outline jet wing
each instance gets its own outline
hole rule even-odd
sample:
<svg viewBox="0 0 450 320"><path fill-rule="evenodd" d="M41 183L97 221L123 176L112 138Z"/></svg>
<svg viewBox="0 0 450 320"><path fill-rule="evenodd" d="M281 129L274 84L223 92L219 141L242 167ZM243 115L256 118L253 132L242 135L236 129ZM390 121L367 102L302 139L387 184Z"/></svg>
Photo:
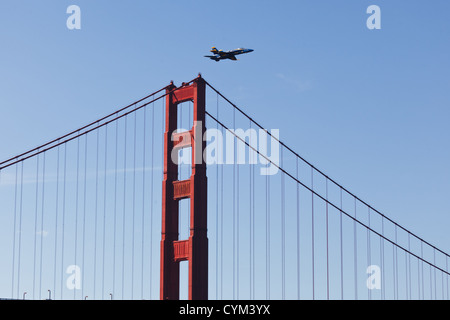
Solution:
<svg viewBox="0 0 450 320"><path fill-rule="evenodd" d="M212 56L206 55L208 56L203 56L206 57L217 62L221 59L220 57L216 56Z"/></svg>
<svg viewBox="0 0 450 320"><path fill-rule="evenodd" d="M228 58L231 60L237 60L237 59L234 55L230 55Z"/></svg>
<svg viewBox="0 0 450 320"><path fill-rule="evenodd" d="M228 53L221 50L218 51L214 53L217 54L221 56L222 57L228 54Z"/></svg>

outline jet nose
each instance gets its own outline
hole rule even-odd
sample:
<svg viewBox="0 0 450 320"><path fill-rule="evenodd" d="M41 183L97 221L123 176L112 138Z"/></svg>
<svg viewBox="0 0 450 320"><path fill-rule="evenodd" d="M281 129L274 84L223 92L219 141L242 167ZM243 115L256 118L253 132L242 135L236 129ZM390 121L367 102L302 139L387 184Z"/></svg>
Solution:
<svg viewBox="0 0 450 320"><path fill-rule="evenodd" d="M247 49L248 51L249 52L253 52L255 50L251 49Z"/></svg>

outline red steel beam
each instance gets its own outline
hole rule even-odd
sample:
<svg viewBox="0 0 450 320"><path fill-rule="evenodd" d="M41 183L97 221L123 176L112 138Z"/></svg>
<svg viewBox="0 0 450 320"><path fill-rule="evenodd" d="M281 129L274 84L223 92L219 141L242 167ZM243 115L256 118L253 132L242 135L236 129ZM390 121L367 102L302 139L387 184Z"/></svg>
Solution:
<svg viewBox="0 0 450 320"><path fill-rule="evenodd" d="M160 299L179 300L179 262L185 260L189 262L189 282L188 299L193 300L208 300L208 250L207 227L207 188L206 165L203 160L203 152L205 145L203 138L205 131L205 98L206 84L200 75L191 84L177 89L172 84L167 87L166 106L166 125L164 137L164 173L162 189L162 211ZM192 175L188 180L178 181L178 164L173 162L171 156L174 149L180 148L192 146ZM194 105L193 112L193 125L189 133L176 133L177 127L177 105L187 101L193 101ZM190 197L190 234L188 240L179 240L178 222L179 218L179 200ZM190 135L190 142L186 137Z"/></svg>

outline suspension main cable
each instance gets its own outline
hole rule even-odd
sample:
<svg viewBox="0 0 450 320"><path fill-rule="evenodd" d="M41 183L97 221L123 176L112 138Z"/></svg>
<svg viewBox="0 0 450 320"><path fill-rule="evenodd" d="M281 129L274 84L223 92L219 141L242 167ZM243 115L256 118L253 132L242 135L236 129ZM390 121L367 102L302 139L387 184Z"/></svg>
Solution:
<svg viewBox="0 0 450 320"><path fill-rule="evenodd" d="M418 259L424 262L445 274L450 275L450 272L443 269L425 259L410 251L394 241L388 238L359 220L352 216L347 212L340 208L336 205L325 198L310 187L309 187L295 177L270 159L259 151L253 147L247 142L217 119L208 112L206 110L206 114L221 125L224 128L249 147L288 176L295 181L301 185L315 196L319 198L326 203L327 203L357 223L370 231L393 245L394 247L399 248L413 256ZM355 202L357 199L355 196ZM423 243L427 243L424 240Z"/></svg>
<svg viewBox="0 0 450 320"><path fill-rule="evenodd" d="M0 162L0 171L6 168L54 148L60 145L64 144L90 132L94 131L104 126L130 114L158 100L163 98L168 95L173 93L182 88L192 83L195 79L188 82L179 87L176 87L171 90L164 93L150 101L148 101L139 106L119 115L122 112L131 107L168 88L167 86L129 105L91 123L51 141L27 151L14 157L8 159L4 161ZM104 120L113 117L113 118L107 121Z"/></svg>
<svg viewBox="0 0 450 320"><path fill-rule="evenodd" d="M368 207L379 215L395 225L407 233L415 237L415 238L431 247L447 257L450 257L450 254L447 253L428 242L407 229L388 217L366 202L361 199L317 168L284 143L274 136L267 130L248 115L241 109L233 103L221 93L205 80L205 83L214 91L244 116L254 123L258 127L263 130L272 138L279 143L289 151L313 169L338 187L357 200L363 204Z"/></svg>

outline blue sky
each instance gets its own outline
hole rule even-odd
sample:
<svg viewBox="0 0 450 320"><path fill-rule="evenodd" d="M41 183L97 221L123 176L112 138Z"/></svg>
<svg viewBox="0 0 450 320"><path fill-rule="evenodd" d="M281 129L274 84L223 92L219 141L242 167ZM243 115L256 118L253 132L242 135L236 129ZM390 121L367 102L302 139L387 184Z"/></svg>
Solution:
<svg viewBox="0 0 450 320"><path fill-rule="evenodd" d="M449 21L450 3L446 1L283 1L132 1L21 1L3 0L0 4L0 159L5 159L75 129L174 81L178 84L193 79L200 71L205 79L265 127L280 129L280 139L321 170L382 212L449 253L450 163L449 137L450 99ZM204 58L213 45L224 50L242 47L256 50L233 61L214 62ZM381 30L368 30L366 8L373 3L381 7ZM74 3L81 8L81 30L68 30L66 8Z"/></svg>

